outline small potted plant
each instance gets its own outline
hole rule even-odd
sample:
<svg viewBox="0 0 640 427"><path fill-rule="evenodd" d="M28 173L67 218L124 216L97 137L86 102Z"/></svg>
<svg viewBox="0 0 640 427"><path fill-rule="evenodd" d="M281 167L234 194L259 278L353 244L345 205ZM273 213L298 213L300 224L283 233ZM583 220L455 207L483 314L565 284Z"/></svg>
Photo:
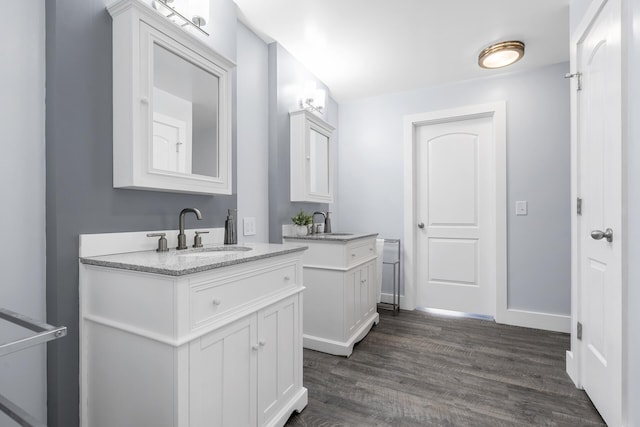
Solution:
<svg viewBox="0 0 640 427"><path fill-rule="evenodd" d="M308 233L308 225L312 224L312 216L306 213L301 209L300 212L291 218L296 227L295 226L296 231L296 235L301 236L306 236Z"/></svg>

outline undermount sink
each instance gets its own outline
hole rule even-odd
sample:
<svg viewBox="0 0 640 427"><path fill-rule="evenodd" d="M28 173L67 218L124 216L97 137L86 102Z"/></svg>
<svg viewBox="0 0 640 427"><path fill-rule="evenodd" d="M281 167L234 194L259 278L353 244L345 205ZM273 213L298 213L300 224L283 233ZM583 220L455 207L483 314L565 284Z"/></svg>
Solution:
<svg viewBox="0 0 640 427"><path fill-rule="evenodd" d="M208 248L195 252L190 252L182 254L179 254L179 256L184 257L205 257L209 258L216 257L220 257L232 254L237 254L253 250L249 247L235 246L221 246L219 247Z"/></svg>

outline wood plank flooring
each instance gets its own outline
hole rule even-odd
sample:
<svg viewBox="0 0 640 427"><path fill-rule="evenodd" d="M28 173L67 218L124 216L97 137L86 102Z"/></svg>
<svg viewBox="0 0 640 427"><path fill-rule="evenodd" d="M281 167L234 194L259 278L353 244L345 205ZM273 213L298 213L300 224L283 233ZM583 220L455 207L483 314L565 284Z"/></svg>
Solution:
<svg viewBox="0 0 640 427"><path fill-rule="evenodd" d="M389 311L380 310L381 321L357 346L349 359L304 349L304 385L309 389L309 404L302 413L292 415L286 426L557 426L597 426L605 424L584 392L575 388L565 371L565 352L570 346L569 335L495 324L491 321L445 317L417 311L402 311L399 316L392 316Z"/></svg>

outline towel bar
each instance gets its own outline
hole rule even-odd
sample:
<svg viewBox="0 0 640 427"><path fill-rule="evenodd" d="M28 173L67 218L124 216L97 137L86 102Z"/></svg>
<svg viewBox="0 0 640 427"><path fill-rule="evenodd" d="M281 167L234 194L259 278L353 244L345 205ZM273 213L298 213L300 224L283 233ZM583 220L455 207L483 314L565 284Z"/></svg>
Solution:
<svg viewBox="0 0 640 427"><path fill-rule="evenodd" d="M399 288L400 284L400 275L401 253L401 239L384 239L384 243L394 244L397 245L397 257L392 261L383 261L383 265L393 265L393 287L392 302L388 303L384 302L378 303L378 307L384 309L391 310L396 316L400 310L399 297L400 299L400 292ZM382 255L384 258L384 251Z"/></svg>
<svg viewBox="0 0 640 427"><path fill-rule="evenodd" d="M67 334L67 328L63 326L60 327L41 322L15 312L0 307L0 318L17 325L37 333L28 337L0 344L0 356L2 356L53 340L63 337ZM47 427L42 423L0 394L0 410L6 414L20 425L24 427Z"/></svg>

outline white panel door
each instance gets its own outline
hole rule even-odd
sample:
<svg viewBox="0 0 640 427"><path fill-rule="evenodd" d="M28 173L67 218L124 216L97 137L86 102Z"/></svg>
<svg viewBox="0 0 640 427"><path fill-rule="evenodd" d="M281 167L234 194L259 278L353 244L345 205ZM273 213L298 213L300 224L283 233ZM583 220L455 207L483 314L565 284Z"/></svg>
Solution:
<svg viewBox="0 0 640 427"><path fill-rule="evenodd" d="M580 319L583 325L582 346L583 363L582 382L584 388L609 426L622 426L621 411L622 376L621 351L622 322L621 263L622 233L621 226L621 96L620 79L621 73L619 1L609 0L596 18L582 42L578 46L578 68L582 75L582 90L578 92L578 133L579 167L578 190L583 202L582 215L579 219L578 256L579 261ZM608 230L612 232L611 240L602 235Z"/></svg>
<svg viewBox="0 0 640 427"><path fill-rule="evenodd" d="M424 125L417 129L417 216L418 221L417 246L418 281L416 306L457 311L494 316L496 295L495 284L495 208L496 204L495 149L491 116L471 119Z"/></svg>
<svg viewBox="0 0 640 427"><path fill-rule="evenodd" d="M186 123L180 120L158 113L154 113L153 129L152 160L152 168L165 171L170 171L183 173L192 172L187 170L187 155L188 148L186 142Z"/></svg>

